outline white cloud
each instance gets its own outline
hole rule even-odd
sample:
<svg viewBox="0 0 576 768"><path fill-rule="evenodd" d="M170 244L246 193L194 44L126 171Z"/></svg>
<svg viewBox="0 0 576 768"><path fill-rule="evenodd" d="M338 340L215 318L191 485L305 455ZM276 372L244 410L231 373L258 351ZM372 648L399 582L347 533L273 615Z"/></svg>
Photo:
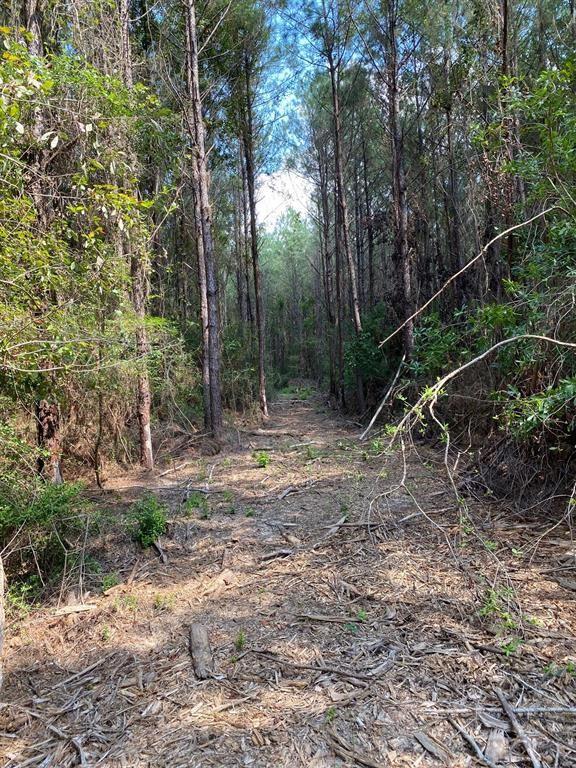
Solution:
<svg viewBox="0 0 576 768"><path fill-rule="evenodd" d="M312 185L309 181L294 171L283 170L272 174L262 174L258 180L258 190L257 213L258 223L262 225L269 230L273 229L281 216L290 207L303 215L307 215L310 205Z"/></svg>

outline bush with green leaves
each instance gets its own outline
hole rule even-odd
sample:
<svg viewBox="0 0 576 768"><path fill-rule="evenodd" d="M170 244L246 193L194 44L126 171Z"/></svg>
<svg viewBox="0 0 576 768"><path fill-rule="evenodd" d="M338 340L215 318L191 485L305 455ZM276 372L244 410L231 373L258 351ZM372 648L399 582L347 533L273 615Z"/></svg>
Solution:
<svg viewBox="0 0 576 768"><path fill-rule="evenodd" d="M452 327L448 326L442 322L438 314L432 313L421 319L415 329L414 337L415 349L413 358L408 366L412 374L417 377L424 377L429 380L439 376L442 372L447 370L457 361L462 349L462 333Z"/></svg>
<svg viewBox="0 0 576 768"><path fill-rule="evenodd" d="M271 461L271 455L266 451L256 451L254 454L254 458L258 467L261 468L267 468Z"/></svg>
<svg viewBox="0 0 576 768"><path fill-rule="evenodd" d="M47 484L35 476L24 478L17 469L8 470L5 459L1 464L5 470L0 481L0 548L3 552L4 563L9 580L18 594L30 596L27 585L34 583L34 593L36 597L38 581L45 587L54 586L66 571L76 563L77 553L82 553L86 530L94 524L97 517L91 504L85 499L82 483Z"/></svg>
<svg viewBox="0 0 576 768"><path fill-rule="evenodd" d="M130 514L134 521L133 530L134 538L140 543L143 548L148 548L157 541L159 537L165 533L167 529L167 507L163 504L153 495L148 495L138 501L131 507Z"/></svg>
<svg viewBox="0 0 576 768"><path fill-rule="evenodd" d="M399 337L394 338L383 350L380 346L381 341L395 328L390 324L389 313L389 308L382 303L367 311L363 319L363 329L361 334L356 335L345 343L344 355L345 369L345 383L350 390L354 390L357 373L361 374L363 382L368 388L379 387L389 380L398 364L400 356Z"/></svg>

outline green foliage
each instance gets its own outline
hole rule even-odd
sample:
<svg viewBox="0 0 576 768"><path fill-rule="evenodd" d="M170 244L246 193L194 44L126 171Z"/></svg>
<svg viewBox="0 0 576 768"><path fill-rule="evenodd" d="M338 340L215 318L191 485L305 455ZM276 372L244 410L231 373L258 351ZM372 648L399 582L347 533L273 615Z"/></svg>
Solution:
<svg viewBox="0 0 576 768"><path fill-rule="evenodd" d="M424 317L416 328L414 336L415 352L409 367L412 374L418 377L422 376L427 378L436 377L450 368L458 358L462 350L462 337L455 328L448 327L442 322L438 314L433 313Z"/></svg>
<svg viewBox="0 0 576 768"><path fill-rule="evenodd" d="M523 639L516 637L514 637L501 644L500 648L501 647L506 657L510 657L514 655L523 644Z"/></svg>
<svg viewBox="0 0 576 768"><path fill-rule="evenodd" d="M235 649L239 652L243 651L246 645L247 638L246 634L243 630L239 630L234 643Z"/></svg>
<svg viewBox="0 0 576 768"><path fill-rule="evenodd" d="M253 455L257 465L260 468L267 468L271 461L271 457L269 453L265 451L256 451Z"/></svg>
<svg viewBox="0 0 576 768"><path fill-rule="evenodd" d="M513 595L513 591L507 587L489 588L485 594L483 604L478 613L480 617L495 619L504 629L517 629L518 623L512 614L510 606Z"/></svg>
<svg viewBox="0 0 576 768"><path fill-rule="evenodd" d="M154 495L148 495L134 504L131 508L131 516L134 520L134 537L141 545L144 548L150 547L162 535L167 531L167 519L166 515L167 509Z"/></svg>
<svg viewBox="0 0 576 768"><path fill-rule="evenodd" d="M42 591L42 582L37 574L33 574L24 579L15 581L9 584L5 597L6 603L6 610L9 617L19 618L23 618L27 616L37 603Z"/></svg>
<svg viewBox="0 0 576 768"><path fill-rule="evenodd" d="M398 355L399 351L396 340L385 351L380 348L380 343L393 329L387 320L390 309L383 304L379 304L367 313L363 319L363 330L361 334L355 335L346 342L344 354L345 358L345 379L348 389L354 390L357 372L361 374L363 380L368 387L380 385L389 380L398 364Z"/></svg>
<svg viewBox="0 0 576 768"><path fill-rule="evenodd" d="M72 528L79 522L77 518L81 510L85 509L86 505L81 496L83 488L82 483L45 484L41 482L32 483L33 488L26 502L21 496L16 500L0 496L0 535L4 538L9 534L20 528L50 530L54 524L65 524L67 528Z"/></svg>
<svg viewBox="0 0 576 768"><path fill-rule="evenodd" d="M158 611L169 612L173 611L176 605L176 595L172 594L161 594L159 593L154 596L153 604L153 608Z"/></svg>
<svg viewBox="0 0 576 768"><path fill-rule="evenodd" d="M185 506L187 513L197 512L201 519L208 519L210 516L210 505L206 494L196 491L191 493L186 501Z"/></svg>
<svg viewBox="0 0 576 768"><path fill-rule="evenodd" d="M551 438L571 435L576 432L576 377L560 380L557 386L550 386L543 391L523 397L517 387L509 387L506 393L501 416L501 421L510 431L515 436L522 439L527 439L537 434L543 435L545 433Z"/></svg>
<svg viewBox="0 0 576 768"><path fill-rule="evenodd" d="M118 574L114 572L103 575L102 581L102 591L105 592L113 587L118 585L120 582Z"/></svg>

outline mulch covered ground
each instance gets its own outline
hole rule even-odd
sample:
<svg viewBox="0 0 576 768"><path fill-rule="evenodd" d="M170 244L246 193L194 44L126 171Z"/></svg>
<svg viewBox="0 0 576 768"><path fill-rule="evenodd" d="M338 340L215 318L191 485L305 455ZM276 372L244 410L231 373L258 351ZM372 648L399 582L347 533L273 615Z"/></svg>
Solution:
<svg viewBox="0 0 576 768"><path fill-rule="evenodd" d="M128 503L152 488L170 507L170 529L161 543L164 562L155 551L140 551L120 525L109 525L89 553L119 577L119 585L84 596L89 610L55 605L10 622L3 701L0 705L0 752L3 766L171 766L335 767L340 766L576 766L576 556L568 529L537 517L519 517L497 505L470 499L459 505L444 480L440 457L429 450L387 453L384 442L359 444L357 427L330 413L319 396L302 401L285 398L275 405L267 428L241 431L223 453L213 457L179 456L174 470L154 478L124 477L97 498L119 520ZM194 622L207 628L213 659L208 679L196 677L189 648L189 629ZM185 502L198 488L207 501L197 508ZM259 467L253 452L264 451L271 461Z"/></svg>

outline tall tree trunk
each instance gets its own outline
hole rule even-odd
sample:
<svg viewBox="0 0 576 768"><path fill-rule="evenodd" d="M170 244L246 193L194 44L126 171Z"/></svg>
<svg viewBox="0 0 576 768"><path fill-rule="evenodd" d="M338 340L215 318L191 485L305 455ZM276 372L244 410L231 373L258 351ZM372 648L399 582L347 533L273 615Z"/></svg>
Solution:
<svg viewBox="0 0 576 768"><path fill-rule="evenodd" d="M149 352L149 343L145 325L145 312L147 292L147 277L146 262L142 255L132 252L130 256L130 264L132 295L132 303L138 322L136 330L136 349L141 367L137 377L137 415L139 432L140 462L142 466L148 470L152 470L154 465L151 430L151 393L146 363Z"/></svg>
<svg viewBox="0 0 576 768"><path fill-rule="evenodd" d="M408 212L406 194L406 185L403 138L400 125L399 106L397 31L397 5L395 0L388 0L388 54L389 58L388 77L389 125L392 149L393 193L393 206L396 240L396 251L400 265L404 308L404 314L407 321L403 330L404 350L407 360L412 356L414 344L414 330L413 321L409 319L413 312L412 270L411 257L408 241Z"/></svg>
<svg viewBox="0 0 576 768"><path fill-rule="evenodd" d="M151 429L151 391L147 365L147 360L150 349L147 331L145 325L147 290L147 262L145 254L132 246L128 238L122 237L121 247L130 264L132 305L138 322L135 334L136 338L136 347L140 367L137 378L137 395L136 410L139 434L139 451L140 463L146 470L152 470L154 466ZM133 85L133 77L129 22L130 5L129 0L120 0L121 67L124 83L130 89Z"/></svg>
<svg viewBox="0 0 576 768"><path fill-rule="evenodd" d="M266 390L265 359L265 332L262 295L257 226L255 182L253 106L253 98L251 76L251 63L247 54L244 58L245 112L245 118L242 122L243 134L243 145L246 174L250 228L250 236L253 272L255 309L258 343L258 369L259 399L260 409L264 417L268 419L268 410Z"/></svg>
<svg viewBox="0 0 576 768"><path fill-rule="evenodd" d="M242 183L242 215L243 229L242 252L244 263L244 270L246 289L247 315L248 322L251 328L254 324L254 319L253 303L251 297L251 284L250 273L252 270L250 265L251 261L250 244L250 217L248 207L248 190L245 160L244 143L241 137L239 142L240 152L240 172Z"/></svg>
<svg viewBox="0 0 576 768"><path fill-rule="evenodd" d="M336 191L336 199L338 210L338 215L337 219L339 227L337 237L341 237L344 254L348 266L352 304L352 311L355 330L358 335L362 332L362 325L360 311L357 271L351 247L350 238L346 192L344 182L341 119L339 88L337 67L330 49L328 55L328 63L330 76L333 114L334 153Z"/></svg>
<svg viewBox="0 0 576 768"><path fill-rule="evenodd" d="M3 563L0 555L0 691L2 687L3 677L3 653L4 639L5 617L4 603L5 597L5 581Z"/></svg>
<svg viewBox="0 0 576 768"><path fill-rule="evenodd" d="M62 483L61 458L61 417L59 404L52 395L36 401L35 408L37 443L41 451L37 464L39 474L49 482ZM30 187L31 195L34 201L40 232L47 232L53 214L49 197L43 181L47 160L45 149L37 148L32 164L34 170ZM24 25L27 33L26 41L29 53L36 57L42 57L44 50L41 22L41 8L39 0L25 0L22 8ZM34 108L33 132L39 144L44 130L44 116L40 108ZM51 375L47 372L43 374L47 391L51 389L52 382ZM46 307L57 302L57 297L46 294L45 299ZM49 369L52 363L46 359L42 367Z"/></svg>
<svg viewBox="0 0 576 768"><path fill-rule="evenodd" d="M339 233L340 229L339 225L340 213L338 203L337 191L335 185L334 192L335 226L335 238L334 242L335 262L335 289L336 309L335 313L336 335L336 364L337 378L336 383L337 403L340 408L345 408L346 402L344 380L345 369L344 352L344 312L342 290L343 281L342 278L342 267L341 244Z"/></svg>
<svg viewBox="0 0 576 768"><path fill-rule="evenodd" d="M207 326L207 331L203 329L205 367L207 372L210 406L207 427L215 438L220 438L223 427L223 415L221 395L221 371L219 304L214 245L212 231L212 214L210 202L209 177L205 144L205 130L201 99L198 58L198 50L195 0L186 0L187 81L190 104L190 117L192 138L194 142L193 183L196 208L200 226L197 234L198 251L201 296L205 294L206 316L201 319Z"/></svg>
<svg viewBox="0 0 576 768"><path fill-rule="evenodd" d="M365 207L367 238L368 260L368 293L367 297L369 309L374 305L375 290L374 289L374 231L372 211L372 206L368 173L368 168L366 144L364 137L362 144L363 158L362 164L363 168L363 179L365 202Z"/></svg>

